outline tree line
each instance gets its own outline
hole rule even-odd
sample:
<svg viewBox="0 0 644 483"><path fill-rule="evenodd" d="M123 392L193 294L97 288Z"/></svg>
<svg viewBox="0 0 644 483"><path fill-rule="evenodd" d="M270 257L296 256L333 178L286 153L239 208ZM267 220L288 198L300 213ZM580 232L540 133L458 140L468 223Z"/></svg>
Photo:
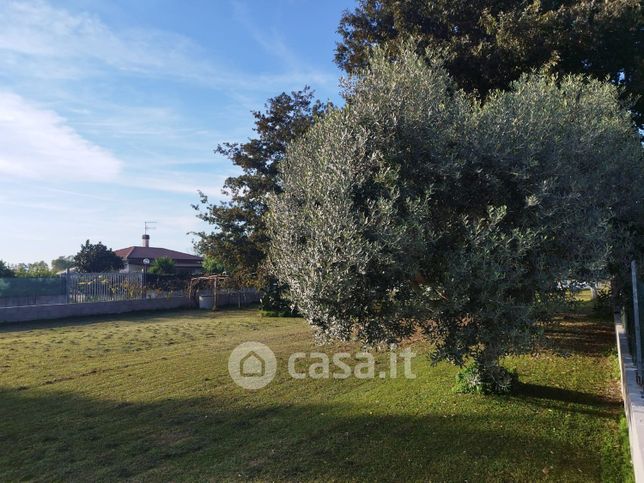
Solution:
<svg viewBox="0 0 644 483"><path fill-rule="evenodd" d="M40 261L31 263L19 263L14 265L10 265L2 260L0 260L0 277L51 277L69 269L84 273L117 271L123 268L123 260L110 249L101 242L93 244L88 239L81 247L78 253L72 256L60 256L51 261L51 266L44 261Z"/></svg>

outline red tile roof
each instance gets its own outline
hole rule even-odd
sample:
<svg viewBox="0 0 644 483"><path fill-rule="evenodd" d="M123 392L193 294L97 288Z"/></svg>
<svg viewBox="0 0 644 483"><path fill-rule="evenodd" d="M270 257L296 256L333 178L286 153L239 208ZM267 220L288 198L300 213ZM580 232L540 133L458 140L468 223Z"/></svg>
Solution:
<svg viewBox="0 0 644 483"><path fill-rule="evenodd" d="M200 262L202 261L202 257L163 248L153 247L148 247L132 246L114 251L119 256L129 261L142 260L146 258L153 260L162 257L168 257L173 259L176 261L189 261Z"/></svg>

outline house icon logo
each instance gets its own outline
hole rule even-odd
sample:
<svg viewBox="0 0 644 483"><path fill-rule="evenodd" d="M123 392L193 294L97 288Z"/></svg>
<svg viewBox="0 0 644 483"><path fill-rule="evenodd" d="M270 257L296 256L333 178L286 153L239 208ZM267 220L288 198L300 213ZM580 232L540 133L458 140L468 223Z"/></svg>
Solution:
<svg viewBox="0 0 644 483"><path fill-rule="evenodd" d="M245 356L244 356L240 362L241 370L241 375L245 377L264 377L266 365L265 362L255 351L251 351Z"/></svg>
<svg viewBox="0 0 644 483"><path fill-rule="evenodd" d="M253 390L263 388L273 380L276 372L277 364L275 356L271 349L264 344L257 342L246 342L237 346L232 352L228 361L228 365L229 373L234 382L243 388Z"/></svg>

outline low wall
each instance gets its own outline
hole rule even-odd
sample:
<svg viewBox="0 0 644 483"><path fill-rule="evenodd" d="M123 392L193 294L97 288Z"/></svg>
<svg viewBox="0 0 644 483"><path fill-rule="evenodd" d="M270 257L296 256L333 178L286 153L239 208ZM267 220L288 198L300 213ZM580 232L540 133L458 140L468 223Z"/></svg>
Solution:
<svg viewBox="0 0 644 483"><path fill-rule="evenodd" d="M160 310L186 307L190 305L190 300L185 297L173 297L169 298L141 299L132 300L104 302L68 304L37 305L10 307L0 307L0 322L22 322L82 316L104 315L146 310Z"/></svg>
<svg viewBox="0 0 644 483"><path fill-rule="evenodd" d="M618 352L619 356L623 398L626 417L628 425L631 456L636 483L644 483L644 393L641 386L637 384L636 377L637 371L629 349L628 342L624 326L621 322L621 317L616 313L615 320Z"/></svg>
<svg viewBox="0 0 644 483"><path fill-rule="evenodd" d="M261 298L261 293L255 289L246 288L246 289L237 290L231 289L224 289L218 292L217 297L217 307L237 306L240 307L260 302ZM197 294L200 300L200 308L212 309L214 298L212 291L204 290L200 290Z"/></svg>

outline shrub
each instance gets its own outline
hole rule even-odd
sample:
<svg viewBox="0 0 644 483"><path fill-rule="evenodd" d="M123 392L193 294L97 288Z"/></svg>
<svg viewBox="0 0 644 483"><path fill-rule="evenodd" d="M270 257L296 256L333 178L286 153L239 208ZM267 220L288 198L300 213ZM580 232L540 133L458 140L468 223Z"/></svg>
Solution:
<svg viewBox="0 0 644 483"><path fill-rule="evenodd" d="M202 267L204 271L204 273L209 275L216 274L220 274L225 272L224 266L222 262L217 257L210 255L206 255L203 259L202 263Z"/></svg>
<svg viewBox="0 0 644 483"><path fill-rule="evenodd" d="M489 394L506 394L510 393L517 379L517 372L511 372L500 366L496 366L489 370L483 370L478 362L473 362L460 370L457 374L456 379L455 392L464 393Z"/></svg>
<svg viewBox="0 0 644 483"><path fill-rule="evenodd" d="M168 257L159 257L153 261L150 267L149 271L151 274L162 275L173 275L176 271L176 263L172 258Z"/></svg>

